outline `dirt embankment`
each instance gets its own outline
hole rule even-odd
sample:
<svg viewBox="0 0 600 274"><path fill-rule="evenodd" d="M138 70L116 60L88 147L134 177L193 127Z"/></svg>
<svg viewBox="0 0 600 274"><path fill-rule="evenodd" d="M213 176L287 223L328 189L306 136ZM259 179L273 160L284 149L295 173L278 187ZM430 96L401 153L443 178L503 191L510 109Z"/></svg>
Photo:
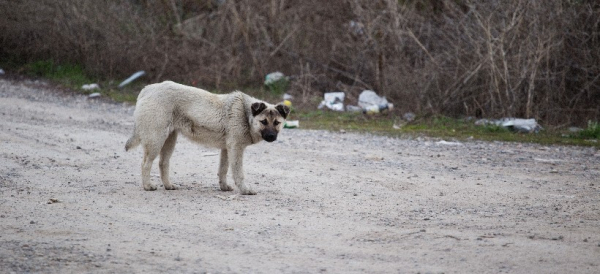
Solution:
<svg viewBox="0 0 600 274"><path fill-rule="evenodd" d="M460 144L445 144L430 140L389 139L385 137L293 129L284 131L277 142L249 147L245 156L246 179L259 193L255 196L240 196L219 191L217 179L218 151L197 146L180 138L171 162L172 181L182 186L178 191L143 191L140 182L141 148L126 154L123 147L131 131L133 107L65 94L39 83L0 80L0 269L6 273L38 272L49 273L91 272L250 273L441 273L463 272L478 273L594 273L600 269L600 153L594 148L552 146L474 141ZM155 162L153 180L158 185L158 170Z"/></svg>

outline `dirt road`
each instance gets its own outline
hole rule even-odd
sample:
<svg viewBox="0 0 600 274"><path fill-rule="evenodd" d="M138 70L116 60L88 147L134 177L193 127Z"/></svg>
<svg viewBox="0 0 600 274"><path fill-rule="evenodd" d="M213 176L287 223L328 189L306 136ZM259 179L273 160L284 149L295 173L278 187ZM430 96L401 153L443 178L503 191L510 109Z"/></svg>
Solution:
<svg viewBox="0 0 600 274"><path fill-rule="evenodd" d="M0 272L87 273L429 273L598 273L600 265L600 153L594 148L549 146L476 141L457 144L431 139L395 139L377 136L304 130L285 130L275 143L262 143L248 148L245 157L246 180L259 193L255 196L241 196L219 191L217 179L218 151L201 147L180 138L171 162L172 181L181 187L175 191L143 191L140 182L141 147L127 154L123 147L133 127L133 107L64 93L38 82L0 80ZM156 160L152 182L159 184Z"/></svg>

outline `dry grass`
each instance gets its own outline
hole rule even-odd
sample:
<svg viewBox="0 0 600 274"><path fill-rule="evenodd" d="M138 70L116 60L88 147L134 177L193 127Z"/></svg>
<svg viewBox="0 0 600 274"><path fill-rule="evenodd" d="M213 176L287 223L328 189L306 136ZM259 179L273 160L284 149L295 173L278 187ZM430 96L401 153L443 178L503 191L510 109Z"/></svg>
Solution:
<svg viewBox="0 0 600 274"><path fill-rule="evenodd" d="M80 64L88 74L107 79L126 76L138 70L147 70L153 82L168 79L199 86L226 90L261 85L265 73L281 71L294 77L290 87L300 104L309 105L313 96L332 90L345 90L352 104L362 89L373 89L393 100L398 110L454 116L480 116L491 117L512 116L536 118L547 124L584 126L587 120L600 120L600 3L587 0L557 0L539 1L517 0L470 1L404 0L335 0L331 1L305 0L236 1L198 0L136 0L86 1L23 0L0 2L0 58L27 62L52 59L58 62Z"/></svg>

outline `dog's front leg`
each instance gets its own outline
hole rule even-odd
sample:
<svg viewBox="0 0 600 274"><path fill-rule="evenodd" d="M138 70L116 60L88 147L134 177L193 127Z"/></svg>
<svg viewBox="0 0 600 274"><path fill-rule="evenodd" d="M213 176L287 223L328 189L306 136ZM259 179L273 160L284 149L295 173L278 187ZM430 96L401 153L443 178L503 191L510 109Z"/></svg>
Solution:
<svg viewBox="0 0 600 274"><path fill-rule="evenodd" d="M243 181L244 180L243 165L243 155L244 147L234 147L228 150L228 158L231 166L233 178L236 185L240 189L241 194L246 195L254 195L257 193L250 188L246 186Z"/></svg>
<svg viewBox="0 0 600 274"><path fill-rule="evenodd" d="M221 151L220 158L220 162L218 174L219 180L220 189L223 191L232 191L233 189L232 187L227 184L227 174L229 166L227 149L222 149Z"/></svg>

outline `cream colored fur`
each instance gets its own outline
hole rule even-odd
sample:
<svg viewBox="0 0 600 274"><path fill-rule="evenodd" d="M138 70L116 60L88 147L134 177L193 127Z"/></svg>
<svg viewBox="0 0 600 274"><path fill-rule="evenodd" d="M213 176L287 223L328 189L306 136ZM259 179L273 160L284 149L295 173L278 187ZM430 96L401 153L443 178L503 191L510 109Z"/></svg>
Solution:
<svg viewBox="0 0 600 274"><path fill-rule="evenodd" d="M230 191L234 189L227 184L227 177L228 167L231 166L234 182L242 194L257 194L250 187L244 184L243 165L243 154L245 147L260 142L266 134L276 135L281 130L289 109L285 107L277 106L277 108L287 110L282 117L275 106L260 101L239 91L224 95L213 94L204 90L175 83L169 81L146 86L139 94L134 114L135 124L133 136L127 141L125 149L129 150L141 144L144 150L144 156L142 166L142 183L145 190L155 190L156 188L150 181L150 172L152 163L156 157L160 155L159 165L161 176L165 189L170 190L177 189L176 185L172 184L169 179L169 160L173 152L179 133L193 141L204 145L221 149L220 164L218 173L220 189L224 191ZM265 107L259 109L261 113L253 113L253 107L260 106ZM274 141L273 136L268 136L269 141ZM272 124L265 125L265 121Z"/></svg>

